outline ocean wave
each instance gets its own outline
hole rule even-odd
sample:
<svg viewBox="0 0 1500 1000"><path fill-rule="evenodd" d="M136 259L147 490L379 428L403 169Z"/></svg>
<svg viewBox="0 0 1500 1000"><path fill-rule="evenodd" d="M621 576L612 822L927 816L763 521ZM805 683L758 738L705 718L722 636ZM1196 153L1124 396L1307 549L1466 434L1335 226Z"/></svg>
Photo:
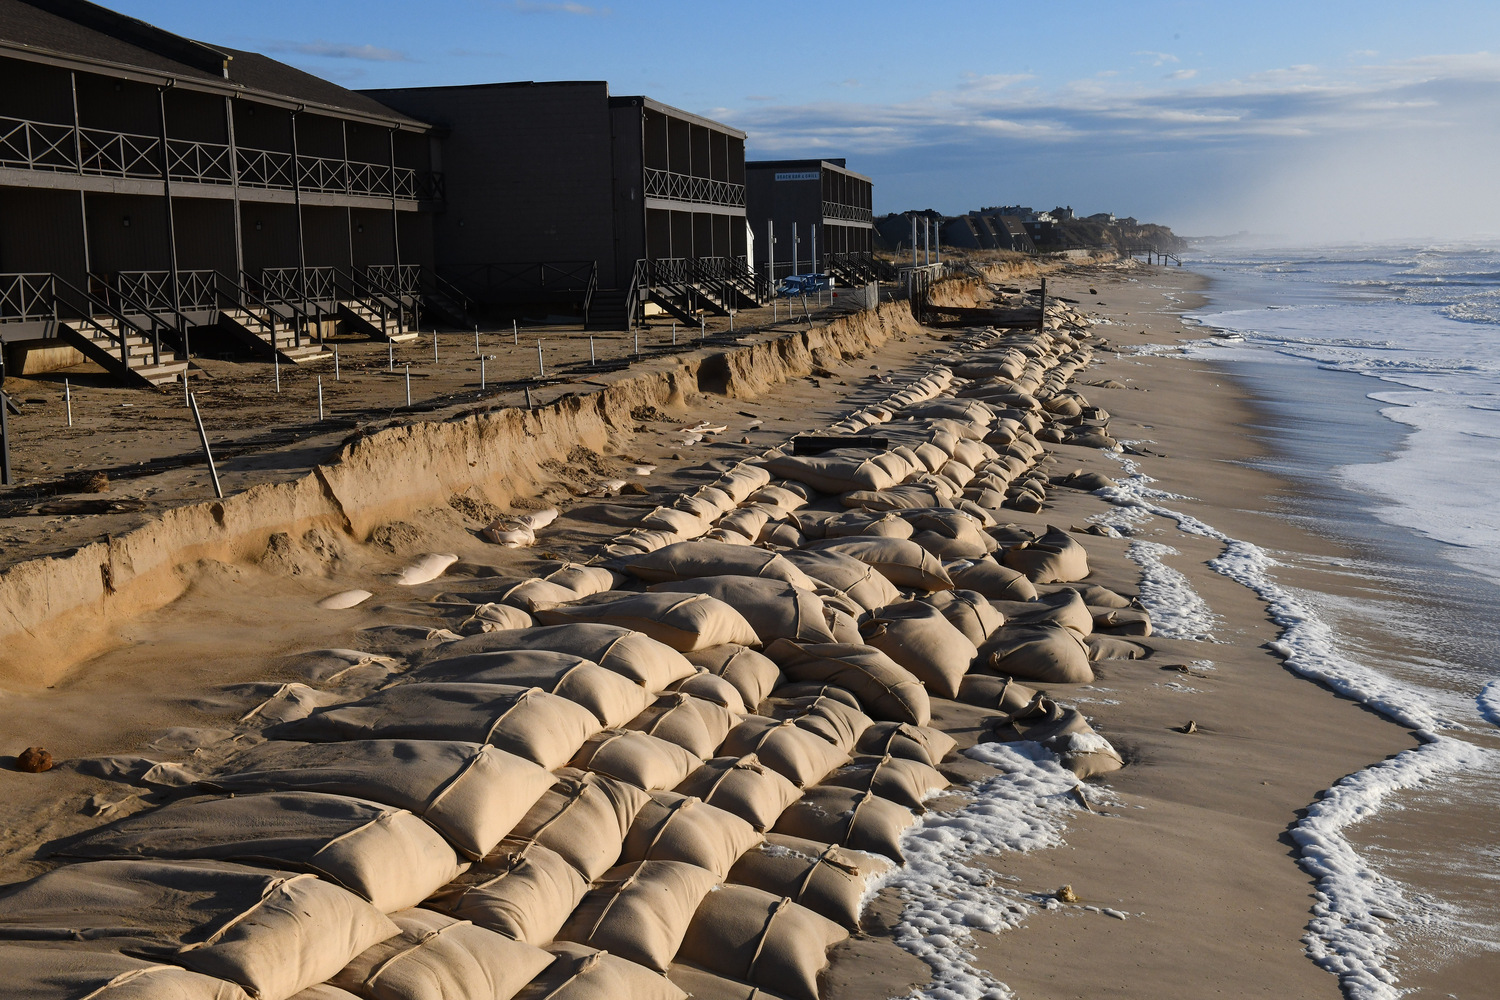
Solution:
<svg viewBox="0 0 1500 1000"><path fill-rule="evenodd" d="M1493 725L1500 727L1500 681L1490 681L1476 698L1477 707L1481 715Z"/></svg>

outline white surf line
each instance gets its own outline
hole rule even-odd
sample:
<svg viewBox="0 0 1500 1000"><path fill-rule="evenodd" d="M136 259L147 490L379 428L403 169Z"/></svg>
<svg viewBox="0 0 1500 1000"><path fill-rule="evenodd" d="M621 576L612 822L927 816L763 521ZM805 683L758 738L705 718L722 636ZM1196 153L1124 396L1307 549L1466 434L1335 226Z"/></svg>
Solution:
<svg viewBox="0 0 1500 1000"><path fill-rule="evenodd" d="M1150 614L1153 632L1167 638L1217 642L1212 633L1220 620L1193 588L1186 576L1163 561L1163 556L1180 554L1178 550L1165 544L1143 540L1133 540L1127 551L1127 556L1141 568L1140 600Z"/></svg>
<svg viewBox="0 0 1500 1000"><path fill-rule="evenodd" d="M1294 672L1327 683L1331 688L1413 729L1424 744L1348 776L1326 791L1290 833L1299 846L1299 865L1316 880L1314 912L1302 941L1312 961L1337 977L1349 1000L1396 1000L1404 994L1391 971L1395 940L1385 924L1421 924L1429 921L1398 883L1373 870L1357 853L1342 831L1375 813L1388 794L1418 785L1437 775L1472 766L1486 751L1432 730L1468 731L1468 726L1434 711L1434 694L1383 676L1339 653L1334 631L1293 591L1273 580L1269 571L1278 563L1260 547L1231 537L1192 516L1161 505L1157 499L1182 499L1150 487L1151 480L1127 456L1115 454L1128 473L1117 485L1094 492L1121 507L1144 511L1174 520L1181 531L1223 542L1224 552L1209 563L1210 568L1250 589L1266 604L1272 620L1282 629L1278 640L1270 645Z"/></svg>
<svg viewBox="0 0 1500 1000"><path fill-rule="evenodd" d="M1491 681L1484 687L1476 698L1476 704L1481 716L1493 725L1500 727L1500 681Z"/></svg>
<svg viewBox="0 0 1500 1000"><path fill-rule="evenodd" d="M964 755L994 767L998 773L968 786L969 801L957 810L926 813L902 835L901 847L907 862L868 887L866 900L883 886L895 887L905 902L892 934L896 945L925 962L932 971L932 982L907 994L908 1000L1011 1000L1015 996L1008 986L975 964L974 930L996 933L1019 926L1037 907L1019 890L997 885L995 872L965 863L969 859L1012 851L1028 851L1060 845L1068 817L1078 808L1075 794L1081 782L1037 742L983 743L966 750Z"/></svg>

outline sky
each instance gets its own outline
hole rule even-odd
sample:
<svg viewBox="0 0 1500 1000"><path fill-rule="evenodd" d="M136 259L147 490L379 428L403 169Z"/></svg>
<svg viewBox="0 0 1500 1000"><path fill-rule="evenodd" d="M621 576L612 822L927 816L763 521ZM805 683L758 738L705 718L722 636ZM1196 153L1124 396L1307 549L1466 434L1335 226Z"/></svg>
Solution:
<svg viewBox="0 0 1500 1000"><path fill-rule="evenodd" d="M204 42L263 52L353 89L527 80L607 80L613 94L642 94L746 130L749 158L839 156L874 180L877 213L927 207L954 214L991 205L1070 206L1084 214L1106 211L1170 225L1181 235L1251 234L1305 241L1493 237L1500 228L1500 2L1201 0L991 2L883 0L726 3L715 0L245 0L106 0L110 7Z"/></svg>

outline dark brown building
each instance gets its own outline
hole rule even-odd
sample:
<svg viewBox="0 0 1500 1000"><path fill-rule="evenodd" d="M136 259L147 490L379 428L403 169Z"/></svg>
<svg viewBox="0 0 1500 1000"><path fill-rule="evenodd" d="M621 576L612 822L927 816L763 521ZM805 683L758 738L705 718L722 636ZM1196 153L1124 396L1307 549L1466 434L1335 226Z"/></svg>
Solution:
<svg viewBox="0 0 1500 1000"><path fill-rule="evenodd" d="M642 301L653 300L687 320L703 308L721 313L760 298L747 259L744 132L641 96L611 97L605 82L524 82L366 91L367 96L443 129L442 165L447 193L446 211L436 219L436 267L477 300L499 303L553 298L586 308L592 326L614 326L631 321Z"/></svg>
<svg viewBox="0 0 1500 1000"><path fill-rule="evenodd" d="M756 267L764 272L774 258L776 279L793 273L794 259L799 273L832 273L852 284L873 280L873 180L848 169L844 159L818 159L751 161L746 164L748 206L754 239Z"/></svg>
<svg viewBox="0 0 1500 1000"><path fill-rule="evenodd" d="M81 0L0 0L0 338L24 364L31 342L64 343L136 382L175 380L197 327L227 325L249 343L301 360L320 320L338 314L383 335L398 335L401 297L433 257L431 210L442 201L441 176L433 172L431 128L364 96L263 56L192 41Z"/></svg>

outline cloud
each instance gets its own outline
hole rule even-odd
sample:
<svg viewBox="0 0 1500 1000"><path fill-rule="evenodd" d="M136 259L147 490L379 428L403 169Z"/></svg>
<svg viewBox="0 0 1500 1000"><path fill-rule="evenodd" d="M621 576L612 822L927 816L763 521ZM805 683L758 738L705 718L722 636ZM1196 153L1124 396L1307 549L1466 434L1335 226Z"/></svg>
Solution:
<svg viewBox="0 0 1500 1000"><path fill-rule="evenodd" d="M1165 78L1171 80L1185 80L1195 78L1198 74L1198 69L1182 69L1166 74Z"/></svg>
<svg viewBox="0 0 1500 1000"><path fill-rule="evenodd" d="M271 52L293 53L305 56L375 62L411 62L411 57L403 52L367 44L336 43L321 40L304 43L285 41L275 42L268 46Z"/></svg>
<svg viewBox="0 0 1500 1000"><path fill-rule="evenodd" d="M521 13L556 13L589 17L605 17L611 14L611 9L567 0L513 0L507 6Z"/></svg>
<svg viewBox="0 0 1500 1000"><path fill-rule="evenodd" d="M1132 55L1143 57L1150 60L1153 67L1160 67L1169 63L1176 63L1180 62L1178 57L1168 53L1148 51L1137 51Z"/></svg>
<svg viewBox="0 0 1500 1000"><path fill-rule="evenodd" d="M763 95L747 95L744 100L752 102L770 102L776 100L775 97Z"/></svg>

